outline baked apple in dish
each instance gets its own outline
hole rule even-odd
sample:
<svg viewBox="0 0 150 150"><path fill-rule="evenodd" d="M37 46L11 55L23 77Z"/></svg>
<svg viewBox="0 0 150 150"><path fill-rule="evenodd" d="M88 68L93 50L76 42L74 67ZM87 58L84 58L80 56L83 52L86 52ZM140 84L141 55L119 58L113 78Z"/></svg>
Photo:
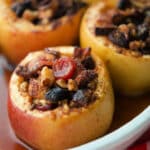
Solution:
<svg viewBox="0 0 150 150"><path fill-rule="evenodd" d="M112 6L106 2L101 2L95 5L88 9L83 18L80 33L80 41L82 47L91 46L94 52L96 52L105 62L112 77L113 83L116 90L120 93L125 95L134 96L142 94L150 90L150 38L150 1L148 0L143 1L139 0L136 1L132 0L121 0L118 5L118 9Z"/></svg>
<svg viewBox="0 0 150 150"><path fill-rule="evenodd" d="M41 0L43 1L37 0L0 0L0 45L3 52L10 60L12 62L16 64L30 51L34 51L38 49L42 49L49 46L66 45L74 44L77 40L80 22L83 13L85 8L86 4L80 1L72 0Z"/></svg>
<svg viewBox="0 0 150 150"><path fill-rule="evenodd" d="M98 57L91 53L91 48L67 47L53 47L51 48L46 48L45 51L40 51L31 53L18 65L11 78L9 89L8 112L11 124L17 136L25 142L34 148L46 150L64 149L76 146L87 142L103 135L108 129L112 120L114 109L114 98L110 78L103 62Z"/></svg>

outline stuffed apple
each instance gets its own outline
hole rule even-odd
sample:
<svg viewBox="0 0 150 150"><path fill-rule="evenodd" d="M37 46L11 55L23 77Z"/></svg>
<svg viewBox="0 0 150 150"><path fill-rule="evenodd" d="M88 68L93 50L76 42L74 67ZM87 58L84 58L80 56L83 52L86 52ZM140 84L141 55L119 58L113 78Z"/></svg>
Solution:
<svg viewBox="0 0 150 150"><path fill-rule="evenodd" d="M37 50L38 49L42 49L49 46L66 45L72 44L76 43L77 38L79 29L80 21L86 5L82 1L68 0L45 0L41 1L35 0L0 0L0 45L3 52L9 59L12 63L18 63L28 52Z"/></svg>
<svg viewBox="0 0 150 150"><path fill-rule="evenodd" d="M54 47L45 49L45 51L34 52L29 54L18 66L12 75L9 88L8 113L12 127L18 137L34 148L47 150L64 149L76 146L87 142L103 135L108 129L112 120L114 109L114 98L111 84L108 73L102 61L98 57L93 54L91 55L91 48L67 47Z"/></svg>
<svg viewBox="0 0 150 150"><path fill-rule="evenodd" d="M144 2L139 0L137 1L132 0L128 1L121 0L117 8L111 6L106 2L101 2L95 5L88 9L83 18L81 27L80 32L80 38L81 46L83 47L87 46L91 46L94 52L96 52L105 62L107 66L113 81L114 86L116 91L124 95L133 96L142 94L150 90L150 75L149 77L150 71L150 18L149 14L150 10L150 5L149 1L145 0Z"/></svg>

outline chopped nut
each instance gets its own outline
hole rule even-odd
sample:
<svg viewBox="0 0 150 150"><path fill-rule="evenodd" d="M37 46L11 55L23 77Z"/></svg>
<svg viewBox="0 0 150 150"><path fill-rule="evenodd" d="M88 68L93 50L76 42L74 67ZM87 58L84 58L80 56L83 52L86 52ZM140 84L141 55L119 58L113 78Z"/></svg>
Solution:
<svg viewBox="0 0 150 150"><path fill-rule="evenodd" d="M24 83L23 81L20 85L20 91L23 92L27 92L28 88L28 83L24 81Z"/></svg>
<svg viewBox="0 0 150 150"><path fill-rule="evenodd" d="M69 106L66 104L64 104L63 108L63 112L67 114L68 112L69 114Z"/></svg>
<svg viewBox="0 0 150 150"><path fill-rule="evenodd" d="M35 79L30 79L29 84L28 92L29 94L32 98L36 98L39 99L44 98L45 94L45 93L47 90L47 88L41 85L39 81Z"/></svg>
<svg viewBox="0 0 150 150"><path fill-rule="evenodd" d="M32 11L27 9L23 14L23 18L27 20L31 21L37 17L38 17L38 13L36 11Z"/></svg>
<svg viewBox="0 0 150 150"><path fill-rule="evenodd" d="M42 9L39 13L39 17L42 18L48 18L52 16L53 15L53 11L50 9L46 10L43 11Z"/></svg>
<svg viewBox="0 0 150 150"><path fill-rule="evenodd" d="M146 44L142 41L133 41L129 43L129 48L132 50L138 50L142 49L145 45Z"/></svg>
<svg viewBox="0 0 150 150"><path fill-rule="evenodd" d="M65 80L61 79L58 79L56 82L56 84L62 88L67 88L67 84Z"/></svg>
<svg viewBox="0 0 150 150"><path fill-rule="evenodd" d="M68 90L71 91L76 91L78 89L77 84L75 80L69 79L68 82Z"/></svg>
<svg viewBox="0 0 150 150"><path fill-rule="evenodd" d="M52 86L55 80L55 78L53 74L53 71L47 67L43 67L43 69L41 71L41 84L44 86Z"/></svg>

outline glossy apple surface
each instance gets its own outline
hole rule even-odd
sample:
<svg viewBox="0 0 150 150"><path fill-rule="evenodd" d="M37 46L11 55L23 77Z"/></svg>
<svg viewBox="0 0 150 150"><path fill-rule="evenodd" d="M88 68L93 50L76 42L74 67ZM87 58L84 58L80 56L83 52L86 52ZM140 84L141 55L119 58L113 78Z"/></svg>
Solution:
<svg viewBox="0 0 150 150"><path fill-rule="evenodd" d="M108 73L103 63L100 59L93 55L96 62L97 68L99 73L98 80L98 85L95 91L98 96L96 100L87 107L83 107L70 110L69 114L61 115L63 109L59 107L53 110L44 112L37 110L29 110L31 104L28 100L28 97L23 97L20 93L18 87L20 83L21 78L14 73L13 73L10 81L8 107L8 112L11 124L14 131L17 136L31 146L38 149L49 150L60 149L64 149L76 146L85 143L98 137L103 135L108 129L112 120L114 109L114 99L113 92L111 84ZM74 49L73 47L60 47L55 49L62 52L67 55L71 55ZM38 56L44 52L35 52L28 55L21 63L22 64L29 61Z"/></svg>
<svg viewBox="0 0 150 150"><path fill-rule="evenodd" d="M101 17L101 10L105 11L105 8L107 11L108 5L109 5L109 8L113 8L113 7L106 3L99 3L89 8L85 14L82 21L80 31L80 42L82 47L91 46L94 52L105 61L109 71L112 78L113 84L116 91L124 95L131 96L141 95L142 94L149 91L150 89L150 75L149 77L150 71L150 55L146 55L138 56L130 54L130 51L128 50L125 51L125 54L119 53L120 49L109 41L106 37L102 36L96 36L94 33L95 26L96 22L96 18Z"/></svg>
<svg viewBox="0 0 150 150"><path fill-rule="evenodd" d="M10 2L8 1L0 0L0 46L2 50L3 53L8 57L10 61L16 64L22 59L23 59L28 52L34 51L38 49L42 49L49 46L68 45L70 45L75 44L78 37L80 21L84 11L85 10L81 9L76 13L73 15L69 16L65 16L56 21L52 22L45 26L39 25L35 25L28 21L24 19L17 18L10 8Z"/></svg>

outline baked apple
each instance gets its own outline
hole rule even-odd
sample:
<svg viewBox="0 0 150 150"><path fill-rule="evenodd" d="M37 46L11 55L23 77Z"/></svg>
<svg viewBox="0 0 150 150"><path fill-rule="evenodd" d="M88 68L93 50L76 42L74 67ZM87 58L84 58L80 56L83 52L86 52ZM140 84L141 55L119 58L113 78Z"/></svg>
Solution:
<svg viewBox="0 0 150 150"><path fill-rule="evenodd" d="M35 0L0 0L0 45L3 52L9 59L12 63L18 63L28 52L37 50L38 49L42 49L49 46L63 45L67 45L74 44L77 40L80 22L83 13L85 8L85 3L73 0L51 0L47 1L45 0L41 1Z"/></svg>
<svg viewBox="0 0 150 150"><path fill-rule="evenodd" d="M8 107L8 111L11 124L17 136L31 146L37 149L49 150L70 148L84 143L103 135L108 129L112 120L114 108L114 98L111 84L108 73L102 61L94 55L91 55L90 48L82 49L78 47L54 47L52 48L48 48L44 51L30 53L19 65L13 73L10 81Z"/></svg>
<svg viewBox="0 0 150 150"><path fill-rule="evenodd" d="M139 95L149 91L150 89L150 75L149 77L150 71L150 18L149 14L150 8L149 1L145 2L144 4L140 1L122 1L118 4L118 8L115 8L104 2L99 3L95 5L88 9L83 18L80 33L80 38L81 46L83 47L87 46L91 46L94 52L96 52L105 62L107 66L113 81L114 86L116 91L124 95L133 96Z"/></svg>
<svg viewBox="0 0 150 150"><path fill-rule="evenodd" d="M90 5L101 1L106 1L104 2L108 1L106 2L109 3L114 6L117 6L117 4L119 0L82 0L84 2Z"/></svg>

